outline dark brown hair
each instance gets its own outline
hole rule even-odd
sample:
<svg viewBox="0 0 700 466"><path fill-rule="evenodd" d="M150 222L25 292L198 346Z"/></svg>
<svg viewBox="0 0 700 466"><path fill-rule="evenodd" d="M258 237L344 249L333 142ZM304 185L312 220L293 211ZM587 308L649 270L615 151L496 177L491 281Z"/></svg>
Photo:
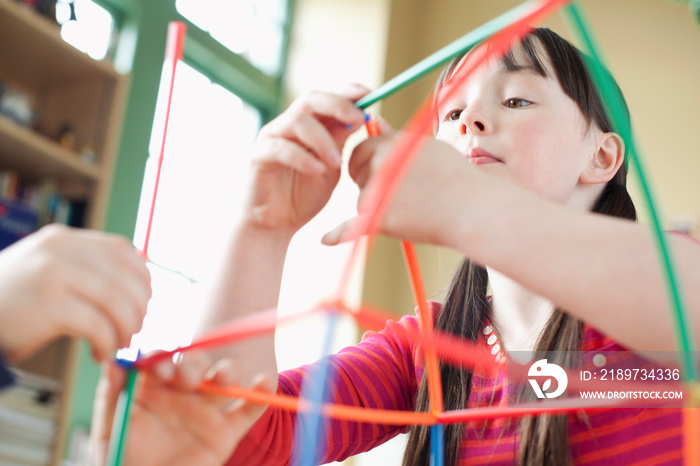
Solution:
<svg viewBox="0 0 700 466"><path fill-rule="evenodd" d="M526 56L535 72L546 78L547 70L543 63L538 42L565 93L577 103L588 125L595 124L604 132L612 132L612 126L585 65L583 54L569 42L547 28L536 28L521 43ZM487 298L488 271L466 258L453 278L444 304L435 324L437 331L453 334L472 341L477 341L480 331L491 316ZM518 458L518 465L563 465L572 463L568 440L568 417L564 415L541 415L524 418L520 423L520 444ZM560 357L555 363L571 366L570 353L580 350L583 322L570 316L563 310L556 308L539 337L535 348L536 352L555 351ZM591 211L636 221L636 210L626 188L626 166L624 163L614 177L607 184ZM472 371L441 363L444 410L466 409L471 390ZM428 464L430 449L429 429L425 426L412 426L403 462L403 466L423 466ZM464 428L464 424L450 424L445 426L445 466L452 466L458 463ZM414 406L417 411L429 411L429 401L426 374L423 374ZM457 57L446 66L438 82L438 87L444 84L453 73L462 57ZM501 59L501 65L509 71L519 67L511 51Z"/></svg>

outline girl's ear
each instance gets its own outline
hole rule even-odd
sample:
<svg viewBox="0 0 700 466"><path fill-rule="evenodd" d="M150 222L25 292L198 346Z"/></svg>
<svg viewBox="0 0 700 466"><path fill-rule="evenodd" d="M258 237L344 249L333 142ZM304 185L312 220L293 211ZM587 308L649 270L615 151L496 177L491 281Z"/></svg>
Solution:
<svg viewBox="0 0 700 466"><path fill-rule="evenodd" d="M622 164L623 163L625 150L624 142L618 134L611 132L603 134L597 150L591 157L587 165L580 176L579 181L585 184L595 184L606 183L612 179Z"/></svg>

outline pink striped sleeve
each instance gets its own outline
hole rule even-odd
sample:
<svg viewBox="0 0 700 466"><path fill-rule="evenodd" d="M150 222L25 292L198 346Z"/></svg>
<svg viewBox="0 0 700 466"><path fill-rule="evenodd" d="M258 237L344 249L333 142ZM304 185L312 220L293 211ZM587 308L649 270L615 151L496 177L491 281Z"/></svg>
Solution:
<svg viewBox="0 0 700 466"><path fill-rule="evenodd" d="M381 332L367 332L359 344L341 350L338 354L329 356L329 370L327 382L329 400L335 403L378 409L412 410L417 386L414 364L414 344L409 337L418 328L415 316L403 317L399 322L389 321ZM295 424L295 414L271 407L260 418L236 449L228 464L265 465L289 464L291 455ZM324 422L320 429L316 455L323 463L341 460L372 448L386 441L405 430L406 426L391 426L330 419ZM307 365L280 374L278 393L297 396L313 365Z"/></svg>

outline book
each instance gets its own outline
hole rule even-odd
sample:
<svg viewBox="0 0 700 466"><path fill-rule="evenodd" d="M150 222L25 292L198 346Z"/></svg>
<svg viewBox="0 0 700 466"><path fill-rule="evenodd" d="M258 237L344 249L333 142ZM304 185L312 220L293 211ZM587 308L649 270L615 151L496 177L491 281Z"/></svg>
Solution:
<svg viewBox="0 0 700 466"><path fill-rule="evenodd" d="M13 407L9 407L4 405L0 405L0 426L18 429L18 431L24 431L47 437L53 436L57 430L57 424L55 419L46 419L30 414L25 413Z"/></svg>
<svg viewBox="0 0 700 466"><path fill-rule="evenodd" d="M49 465L51 458L58 429L59 397L62 387L59 381L11 367L10 370L16 375L16 384L0 391L0 466L9 465Z"/></svg>
<svg viewBox="0 0 700 466"><path fill-rule="evenodd" d="M49 178L44 179L33 182L26 182L15 170L0 170L0 249L4 248L45 225L51 223L58 223L78 226L82 224L83 218L84 200L69 200L60 194L57 182Z"/></svg>
<svg viewBox="0 0 700 466"><path fill-rule="evenodd" d="M44 419L55 419L58 414L58 398L56 393L48 390L17 384L0 391L0 406L8 407L29 415L32 415Z"/></svg>
<svg viewBox="0 0 700 466"><path fill-rule="evenodd" d="M20 465L41 466L47 466L51 460L51 449L39 449L13 444L0 440L0 466L7 465L11 465L16 466Z"/></svg>

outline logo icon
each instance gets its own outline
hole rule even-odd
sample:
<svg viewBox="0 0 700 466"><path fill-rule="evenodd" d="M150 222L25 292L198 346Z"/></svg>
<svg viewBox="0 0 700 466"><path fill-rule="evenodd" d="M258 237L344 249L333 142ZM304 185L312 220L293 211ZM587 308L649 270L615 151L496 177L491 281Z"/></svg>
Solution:
<svg viewBox="0 0 700 466"><path fill-rule="evenodd" d="M537 397L541 399L545 398L555 398L564 393L568 383L568 378L566 373L559 365L552 363L547 363L547 359L541 359L532 364L528 372L528 377L549 377L541 387L536 379L530 378L528 379ZM551 387L553 377L557 382L557 388L552 392L547 392Z"/></svg>

